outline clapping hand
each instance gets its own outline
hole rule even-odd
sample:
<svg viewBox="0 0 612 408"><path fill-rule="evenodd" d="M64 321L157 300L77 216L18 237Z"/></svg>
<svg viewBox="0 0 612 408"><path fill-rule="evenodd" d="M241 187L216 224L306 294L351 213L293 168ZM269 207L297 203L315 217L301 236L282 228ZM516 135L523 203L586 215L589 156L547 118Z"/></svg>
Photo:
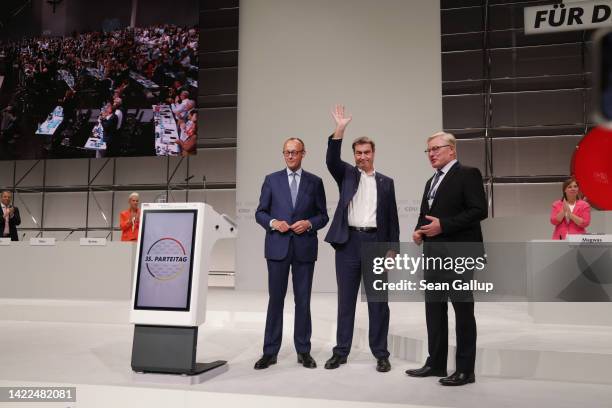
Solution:
<svg viewBox="0 0 612 408"><path fill-rule="evenodd" d="M568 218L571 214L571 210L569 206L569 204L564 198L563 203L563 212L565 217Z"/></svg>

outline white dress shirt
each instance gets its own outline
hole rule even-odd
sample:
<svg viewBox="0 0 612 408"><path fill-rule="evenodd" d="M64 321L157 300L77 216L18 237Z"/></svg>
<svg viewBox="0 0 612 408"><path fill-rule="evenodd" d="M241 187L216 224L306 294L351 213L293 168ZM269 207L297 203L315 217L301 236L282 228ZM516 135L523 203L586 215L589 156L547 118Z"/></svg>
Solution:
<svg viewBox="0 0 612 408"><path fill-rule="evenodd" d="M348 213L348 225L352 227L369 227L376 228L377 196L376 173L374 170L371 175L366 174L363 170L358 169L361 174L357 191L349 204Z"/></svg>
<svg viewBox="0 0 612 408"><path fill-rule="evenodd" d="M183 100L178 104L174 103L175 104L171 104L171 109L177 118L177 119L181 119L185 120L187 117L189 111L193 105L192 106L193 101L192 101L188 98Z"/></svg>
<svg viewBox="0 0 612 408"><path fill-rule="evenodd" d="M117 125L117 129L120 129L122 125L123 119L123 113L120 109L116 109L114 112L118 119Z"/></svg>

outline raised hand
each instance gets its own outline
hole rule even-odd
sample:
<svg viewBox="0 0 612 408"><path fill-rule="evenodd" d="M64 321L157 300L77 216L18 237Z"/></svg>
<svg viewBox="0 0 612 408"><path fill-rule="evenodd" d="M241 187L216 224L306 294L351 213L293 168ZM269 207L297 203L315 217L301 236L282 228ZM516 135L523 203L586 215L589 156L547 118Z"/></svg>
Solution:
<svg viewBox="0 0 612 408"><path fill-rule="evenodd" d="M345 129L352 119L352 115L347 115L345 112L345 106L337 104L332 111L332 116L336 123L336 128L334 138L339 139L343 138L344 131Z"/></svg>

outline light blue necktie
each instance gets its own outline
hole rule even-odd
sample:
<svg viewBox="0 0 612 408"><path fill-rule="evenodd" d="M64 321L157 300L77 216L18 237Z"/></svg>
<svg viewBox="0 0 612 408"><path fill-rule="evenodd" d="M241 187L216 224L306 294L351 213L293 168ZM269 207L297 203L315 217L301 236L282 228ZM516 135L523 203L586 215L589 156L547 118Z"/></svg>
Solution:
<svg viewBox="0 0 612 408"><path fill-rule="evenodd" d="M297 195L298 193L297 174L294 172L290 174L292 176L292 180L290 184L290 188L292 203L293 207L295 207Z"/></svg>
<svg viewBox="0 0 612 408"><path fill-rule="evenodd" d="M433 200L437 191L437 189L436 185L439 179L444 173L441 169L437 170L436 174L431 184L430 189L428 196L428 200Z"/></svg>

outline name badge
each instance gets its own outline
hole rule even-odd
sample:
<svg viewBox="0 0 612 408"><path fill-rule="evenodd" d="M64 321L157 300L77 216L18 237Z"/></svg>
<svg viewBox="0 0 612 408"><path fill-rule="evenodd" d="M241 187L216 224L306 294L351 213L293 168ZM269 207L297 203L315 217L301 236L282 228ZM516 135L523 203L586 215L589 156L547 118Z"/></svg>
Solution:
<svg viewBox="0 0 612 408"><path fill-rule="evenodd" d="M30 238L30 245L33 246L55 246L56 244L56 239L54 238Z"/></svg>
<svg viewBox="0 0 612 408"><path fill-rule="evenodd" d="M585 243L589 244L598 243L612 243L612 234L567 234L567 241L573 243Z"/></svg>
<svg viewBox="0 0 612 408"><path fill-rule="evenodd" d="M106 246L107 242L106 238L80 238L80 246Z"/></svg>

